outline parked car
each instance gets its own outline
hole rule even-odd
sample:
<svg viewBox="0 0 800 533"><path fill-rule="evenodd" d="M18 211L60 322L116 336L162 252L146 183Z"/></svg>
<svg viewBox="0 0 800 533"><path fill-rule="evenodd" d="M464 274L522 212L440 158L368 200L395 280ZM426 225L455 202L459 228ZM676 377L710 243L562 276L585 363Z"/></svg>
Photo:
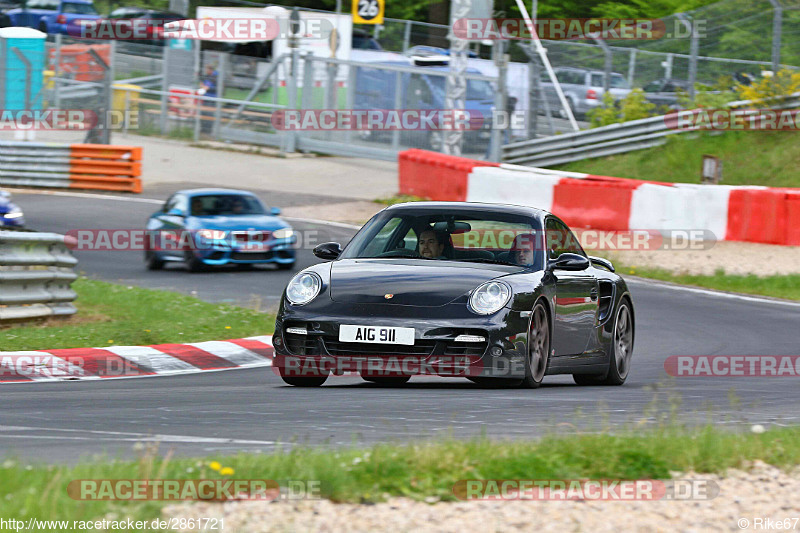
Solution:
<svg viewBox="0 0 800 533"><path fill-rule="evenodd" d="M12 201L11 194L6 191L0 190L0 226L17 227L24 227L25 221L22 209Z"/></svg>
<svg viewBox="0 0 800 533"><path fill-rule="evenodd" d="M291 279L280 301L273 338L276 371L288 385L312 387L323 385L329 375L361 361L360 373L366 381L399 385L420 373L464 377L476 382L536 388L546 375L571 374L578 385L622 385L628 376L634 345L634 307L626 284L607 260L587 256L572 232L559 218L543 210L519 206L460 202L418 202L393 205L376 214L343 249L338 243L322 243L313 250L316 256L329 262L309 266Z"/></svg>
<svg viewBox="0 0 800 533"><path fill-rule="evenodd" d="M670 110L679 109L680 107L678 99L679 92L688 93L690 85L688 81L671 78L662 78L647 83L643 88L646 100L655 105L661 107L665 107Z"/></svg>
<svg viewBox="0 0 800 533"><path fill-rule="evenodd" d="M603 71L592 70L568 67L560 67L553 70L571 109L573 114L577 118L584 118L589 111L603 105L604 81L605 75ZM612 71L609 83L609 90L614 100L622 100L632 91L624 75ZM565 115L553 84L545 76L542 80L542 89L551 109L560 110L561 115Z"/></svg>
<svg viewBox="0 0 800 533"><path fill-rule="evenodd" d="M374 50L379 51L384 49L379 43L368 31L355 28L352 31L351 44L351 48L355 50Z"/></svg>
<svg viewBox="0 0 800 533"><path fill-rule="evenodd" d="M68 34L68 26L74 25L76 20L96 20L102 18L95 9L91 0L29 0L26 6L7 11L13 26L25 26L37 29L45 33Z"/></svg>
<svg viewBox="0 0 800 533"><path fill-rule="evenodd" d="M267 209L255 194L243 190L206 188L182 190L169 197L160 210L152 214L147 222L148 237L144 260L149 270L162 269L167 262L184 262L190 271L201 271L211 266L231 264L243 265L274 264L280 269L292 269L295 263L295 236L291 226L279 217L280 209L276 207Z"/></svg>
<svg viewBox="0 0 800 533"><path fill-rule="evenodd" d="M163 37L163 25L168 22L187 19L186 17L178 13L135 7L123 7L113 10L106 19L114 23L123 23L127 21L134 22L140 24L146 24L147 39L137 39L133 41L138 43L163 46L165 41Z"/></svg>
<svg viewBox="0 0 800 533"><path fill-rule="evenodd" d="M356 85L355 108L377 110L446 110L445 99L446 76L421 73L400 73L399 107L398 108L397 81L397 72L380 68L380 65L409 67L409 63L400 61L375 62L375 68L357 68ZM484 152L490 139L495 92L489 81L468 79L467 86L465 109L470 115L471 129L464 131L464 152ZM443 131L436 130L424 131L415 131L403 130L400 135L402 144L440 151L443 145ZM362 138L373 140L386 139L392 137L392 131L360 131ZM448 72L449 67L440 64L432 66L424 66L425 70L443 73ZM468 68L467 73L480 74L477 69ZM445 65L449 58L443 57Z"/></svg>
<svg viewBox="0 0 800 533"><path fill-rule="evenodd" d="M14 25L11 20L10 16L8 15L8 11L19 8L23 6L26 0L0 0L0 27L9 27Z"/></svg>

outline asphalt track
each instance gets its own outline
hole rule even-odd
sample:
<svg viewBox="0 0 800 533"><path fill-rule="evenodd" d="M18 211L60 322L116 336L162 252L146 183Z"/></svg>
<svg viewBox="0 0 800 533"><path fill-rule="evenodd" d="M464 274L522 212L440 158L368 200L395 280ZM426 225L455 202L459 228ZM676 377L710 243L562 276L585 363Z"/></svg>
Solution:
<svg viewBox="0 0 800 533"><path fill-rule="evenodd" d="M637 337L631 374L624 387L578 387L567 377L548 377L540 390L484 389L460 379L415 378L403 388L386 389L349 377L332 378L320 389L287 388L268 368L100 382L61 382L3 386L0 416L0 454L45 461L73 461L93 453L130 458L133 444L151 439L184 455L231 453L238 451L269 451L288 442L335 446L390 441L404 442L446 436L461 438L483 434L501 438L532 437L555 431L603 430L649 423L667 415L678 400L677 417L687 423L709 422L738 427L749 424L797 424L797 377L749 378L668 378L663 361L671 355L800 355L800 305L673 287L644 281L630 280L637 317ZM161 272L146 272L139 252L79 252L80 268L93 278L189 293L210 301L252 302L255 297L271 308L291 274L264 268L253 271L223 271L194 275L177 267ZM30 225L45 232L83 228L140 228L155 205L142 202L18 193L14 196L24 208ZM295 221L295 228L319 230L320 243L328 238L346 241L352 229ZM309 250L300 250L299 269L315 261ZM299 200L263 194L278 206Z"/></svg>

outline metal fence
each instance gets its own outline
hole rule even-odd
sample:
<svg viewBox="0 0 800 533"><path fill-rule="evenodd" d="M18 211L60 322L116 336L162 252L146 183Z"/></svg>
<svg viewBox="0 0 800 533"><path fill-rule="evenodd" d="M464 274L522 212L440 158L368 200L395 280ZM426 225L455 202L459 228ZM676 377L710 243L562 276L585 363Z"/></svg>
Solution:
<svg viewBox="0 0 800 533"><path fill-rule="evenodd" d="M41 233L0 229L0 322L20 321L53 316L65 316L75 314L77 310L72 303L77 295L71 288L71 284L77 277L74 268L77 262L65 244L65 236L52 233Z"/></svg>
<svg viewBox="0 0 800 533"><path fill-rule="evenodd" d="M286 109L318 109L325 105L339 109L360 106L351 74L369 68L390 71L384 64L369 65L364 50L352 50L359 61L297 57L293 69L291 53L280 57L246 57L205 49L175 50L161 44L129 42L93 42L60 36L48 44L49 65L56 72L43 96L49 108L133 111L138 115L135 123L125 119L120 129L190 140L210 140L265 144L288 150L308 150L334 154L392 158L398 149L417 147L438 150L441 145L436 135L420 132L380 135L365 132L287 133L275 131L270 122L272 111ZM800 11L787 0L726 0L691 12L663 19L665 30L684 33L650 41L543 40L552 67L572 67L621 73L632 86L642 87L662 77L714 83L720 76L758 75L777 61L789 68L800 64L800 51L793 45L794 22L800 22ZM512 41L507 50L511 57L504 87L498 90L497 109L510 98L516 99L516 111L525 114L526 126L502 135L504 142L531 139L572 131L557 103L548 102L543 91L533 90L548 79L527 57L522 41ZM447 25L385 18L384 24L368 29L386 51L409 53L417 45L449 48ZM499 77L498 67L490 59L493 47L473 42L469 66L480 72L472 79L493 82ZM109 58L110 70L98 69L96 60L80 68L73 66L86 46L98 46L97 54ZM489 139L469 140L462 150L466 155L493 159L497 152L489 149ZM372 62L383 63L392 57L377 51ZM313 67L310 79L304 70L308 62ZM436 78L442 75L428 70L425 75ZM108 138L87 141L110 143ZM111 89L111 78L118 88ZM584 121L578 127L589 128Z"/></svg>

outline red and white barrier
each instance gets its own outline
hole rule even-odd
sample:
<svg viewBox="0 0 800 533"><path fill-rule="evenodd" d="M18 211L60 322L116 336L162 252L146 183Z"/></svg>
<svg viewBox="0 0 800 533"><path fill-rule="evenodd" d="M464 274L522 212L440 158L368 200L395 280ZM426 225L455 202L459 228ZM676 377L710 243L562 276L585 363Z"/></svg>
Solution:
<svg viewBox="0 0 800 533"><path fill-rule="evenodd" d="M717 239L800 246L800 189L651 182L646 181L483 162L418 150L409 150L400 154L400 194L411 194L437 200L506 203L541 208L556 214L572 227L612 231L641 230L654 231L681 230L703 230L712 232Z"/></svg>
<svg viewBox="0 0 800 533"><path fill-rule="evenodd" d="M60 349L41 351L0 352L0 382L26 382L120 378L182 374L206 371L228 370L238 368L271 366L274 352L271 342L272 336L259 336L239 339L182 344L168 344L148 346L116 346L101 348Z"/></svg>

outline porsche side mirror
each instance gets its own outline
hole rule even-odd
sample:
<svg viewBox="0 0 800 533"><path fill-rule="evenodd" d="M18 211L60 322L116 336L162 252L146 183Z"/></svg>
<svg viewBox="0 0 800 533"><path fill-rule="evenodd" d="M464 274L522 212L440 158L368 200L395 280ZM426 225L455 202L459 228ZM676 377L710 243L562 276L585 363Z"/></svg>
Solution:
<svg viewBox="0 0 800 533"><path fill-rule="evenodd" d="M274 216L277 216L281 214L281 209L277 207L271 207L270 210L270 214Z"/></svg>
<svg viewBox="0 0 800 533"><path fill-rule="evenodd" d="M184 211L178 208L171 208L166 214L170 216L185 217L186 215Z"/></svg>
<svg viewBox="0 0 800 533"><path fill-rule="evenodd" d="M562 253L559 257L550 263L550 270L579 271L587 269L590 265L589 259L579 254L567 253Z"/></svg>
<svg viewBox="0 0 800 533"><path fill-rule="evenodd" d="M324 260L333 260L339 257L342 251L342 248L340 244L336 242L326 242L328 243L323 243L317 246L313 249L313 254L317 257Z"/></svg>

